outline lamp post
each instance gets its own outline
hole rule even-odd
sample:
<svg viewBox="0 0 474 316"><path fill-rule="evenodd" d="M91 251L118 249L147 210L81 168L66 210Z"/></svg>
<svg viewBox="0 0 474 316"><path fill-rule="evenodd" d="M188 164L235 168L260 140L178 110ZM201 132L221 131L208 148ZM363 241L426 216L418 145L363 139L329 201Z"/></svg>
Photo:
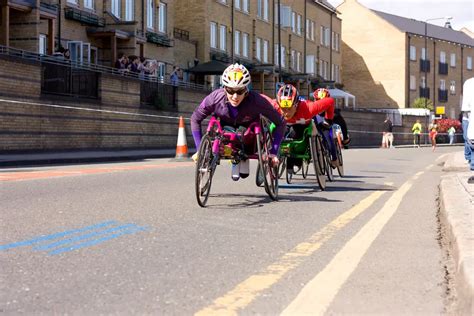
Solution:
<svg viewBox="0 0 474 316"><path fill-rule="evenodd" d="M452 17L450 16L445 16L447 17L431 18L424 21L425 26L424 31L424 35L425 41L424 45L425 53L424 60L425 62L428 58L427 48L427 28L428 24L427 22L436 20L440 20L444 19L448 21L452 19ZM426 88L428 82L427 75L427 70L426 63L424 67L425 83L425 87L423 88ZM425 97L425 110L427 107L427 99L429 99Z"/></svg>

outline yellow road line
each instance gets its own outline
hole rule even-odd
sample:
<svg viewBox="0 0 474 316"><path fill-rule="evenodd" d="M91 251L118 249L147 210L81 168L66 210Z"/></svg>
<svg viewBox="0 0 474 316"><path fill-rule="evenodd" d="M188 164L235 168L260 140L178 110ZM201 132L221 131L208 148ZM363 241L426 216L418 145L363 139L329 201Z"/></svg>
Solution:
<svg viewBox="0 0 474 316"><path fill-rule="evenodd" d="M218 298L209 306L197 312L196 316L221 314L226 315L236 315L238 311L249 305L263 291L269 288L280 280L285 274L299 265L316 251L327 241L359 215L367 209L379 198L387 191L376 191L364 199L347 211L339 216L321 230L313 235L305 241L299 244L289 252L285 254L276 262L272 264L256 275L252 275L223 296ZM385 185L392 185L392 183L385 183Z"/></svg>
<svg viewBox="0 0 474 316"><path fill-rule="evenodd" d="M368 249L387 223L395 213L399 206L403 198L413 185L413 181L417 179L423 172L419 172L400 187L388 200L380 211L365 225L360 230L335 256L322 271L317 274L301 291L295 299L286 308L281 315L323 315L343 285L356 268Z"/></svg>

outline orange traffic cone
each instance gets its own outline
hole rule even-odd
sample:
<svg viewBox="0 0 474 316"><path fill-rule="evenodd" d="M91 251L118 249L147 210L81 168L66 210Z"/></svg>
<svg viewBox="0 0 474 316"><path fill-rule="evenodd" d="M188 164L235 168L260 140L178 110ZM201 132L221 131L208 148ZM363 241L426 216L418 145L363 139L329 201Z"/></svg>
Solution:
<svg viewBox="0 0 474 316"><path fill-rule="evenodd" d="M178 160L189 160L188 150L185 132L185 127L184 120L182 116L180 116L179 121L178 139L177 141L176 154L175 159Z"/></svg>

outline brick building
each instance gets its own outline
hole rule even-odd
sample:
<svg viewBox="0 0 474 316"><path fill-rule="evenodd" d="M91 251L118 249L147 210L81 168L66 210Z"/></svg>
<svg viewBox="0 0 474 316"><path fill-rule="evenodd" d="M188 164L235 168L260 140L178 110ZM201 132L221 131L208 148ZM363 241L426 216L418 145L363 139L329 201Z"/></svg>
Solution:
<svg viewBox="0 0 474 316"><path fill-rule="evenodd" d="M453 30L449 26L441 27L419 21L368 9L354 0L347 0L336 8L343 18L342 32L343 59L342 76L346 89L356 96L360 106L370 108L409 108L417 97L427 97L433 101L434 106L446 106L446 117L456 117L460 109L460 98L463 82L473 76L474 40L463 32ZM427 33L425 38L425 25Z"/></svg>
<svg viewBox="0 0 474 316"><path fill-rule="evenodd" d="M196 57L199 64L215 65L217 60L225 63L240 62L248 66L252 74L253 89L274 96L275 83L279 80L296 84L305 96L310 82L333 81L340 82L340 74L341 56L340 47L341 21L336 15L335 9L325 1L296 1L282 0L280 6L280 18L281 28L278 27L277 1L265 0L204 0L200 1L179 1L175 3L176 9L175 24L178 28L188 31L190 38L198 43ZM206 76L207 80L215 86L218 82L218 76ZM281 64L278 54L279 43L281 46Z"/></svg>
<svg viewBox="0 0 474 316"><path fill-rule="evenodd" d="M187 40L186 35L178 32L180 36L175 39L174 18L174 1L161 2L157 0L113 0L109 1L87 0L8 0L0 2L1 13L0 22L0 45L51 55L60 47L69 48L71 55L71 59L89 63L112 66L120 53L153 59L159 62L161 75L169 74L174 64L186 66L189 61L194 60L195 43ZM186 56L175 54L175 50L192 52Z"/></svg>

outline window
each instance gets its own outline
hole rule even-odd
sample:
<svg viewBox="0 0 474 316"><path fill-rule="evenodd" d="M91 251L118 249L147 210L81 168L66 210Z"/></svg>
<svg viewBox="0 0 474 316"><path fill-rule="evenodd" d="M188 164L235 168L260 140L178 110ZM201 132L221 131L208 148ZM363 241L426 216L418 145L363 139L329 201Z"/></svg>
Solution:
<svg viewBox="0 0 474 316"><path fill-rule="evenodd" d="M427 53L425 48L423 47L421 51L421 58L422 60L426 60L427 59L426 57Z"/></svg>
<svg viewBox="0 0 474 316"><path fill-rule="evenodd" d="M472 58L471 56L467 56L466 61L466 66L468 70L472 70Z"/></svg>
<svg viewBox="0 0 474 316"><path fill-rule="evenodd" d="M268 63L268 53L269 41L265 40L263 42L263 61L264 63Z"/></svg>
<svg viewBox="0 0 474 316"><path fill-rule="evenodd" d="M44 55L48 54L47 53L47 39L46 35L42 34L40 34L39 37L39 48L38 53Z"/></svg>
<svg viewBox="0 0 474 316"><path fill-rule="evenodd" d="M426 79L423 75L420 79L420 84L421 88L426 88Z"/></svg>
<svg viewBox="0 0 474 316"><path fill-rule="evenodd" d="M125 3L125 20L128 21L134 21L134 0L126 0Z"/></svg>
<svg viewBox="0 0 474 316"><path fill-rule="evenodd" d="M301 52L298 52L297 50L296 55L296 68L298 72L301 72L301 54L302 56Z"/></svg>
<svg viewBox="0 0 474 316"><path fill-rule="evenodd" d="M77 0L67 0L68 3L77 4Z"/></svg>
<svg viewBox="0 0 474 316"><path fill-rule="evenodd" d="M446 81L443 79L441 79L440 82L440 89L442 90L446 90Z"/></svg>
<svg viewBox="0 0 474 316"><path fill-rule="evenodd" d="M307 55L306 58L306 73L315 75L315 55Z"/></svg>
<svg viewBox="0 0 474 316"><path fill-rule="evenodd" d="M281 60L281 67L285 67L286 63L285 48L282 44L281 48L281 52L280 56ZM275 44L275 51L274 49L275 55L275 65L279 65L278 47L278 44Z"/></svg>
<svg viewBox="0 0 474 316"><path fill-rule="evenodd" d="M120 0L111 0L111 9L112 13L115 17L120 18ZM148 0L150 1L152 0Z"/></svg>
<svg viewBox="0 0 474 316"><path fill-rule="evenodd" d="M234 52L236 55L240 55L240 31L236 30L234 33Z"/></svg>
<svg viewBox="0 0 474 316"><path fill-rule="evenodd" d="M94 0L84 0L84 8L94 10Z"/></svg>
<svg viewBox="0 0 474 316"><path fill-rule="evenodd" d="M319 74L322 78L323 76L323 61L321 60L319 60Z"/></svg>
<svg viewBox="0 0 474 316"><path fill-rule="evenodd" d="M450 93L451 95L455 95L456 93L455 85L455 81L453 80L451 80L450 83Z"/></svg>
<svg viewBox="0 0 474 316"><path fill-rule="evenodd" d="M255 43L255 58L260 61L261 59L261 39L257 37Z"/></svg>
<svg viewBox="0 0 474 316"><path fill-rule="evenodd" d="M295 33L296 33L296 12L292 12L291 17L291 24L292 32Z"/></svg>
<svg viewBox="0 0 474 316"><path fill-rule="evenodd" d="M147 28L152 29L154 28L154 5L153 0L147 0ZM111 0L113 1L115 0Z"/></svg>
<svg viewBox="0 0 474 316"><path fill-rule="evenodd" d="M440 51L440 62L442 63L446 63L446 53L444 51Z"/></svg>
<svg viewBox="0 0 474 316"><path fill-rule="evenodd" d="M217 48L217 24L214 22L210 22L210 47L213 48Z"/></svg>
<svg viewBox="0 0 474 316"><path fill-rule="evenodd" d="M335 35L335 49L338 53L340 50L340 36L337 32Z"/></svg>
<svg viewBox="0 0 474 316"><path fill-rule="evenodd" d="M291 69L296 69L296 51L292 49L291 52Z"/></svg>
<svg viewBox="0 0 474 316"><path fill-rule="evenodd" d="M416 47L414 46L410 46L410 60L415 61L416 61L417 57L416 56Z"/></svg>
<svg viewBox="0 0 474 316"><path fill-rule="evenodd" d="M268 0L257 0L257 16L262 19L266 21L268 21Z"/></svg>
<svg viewBox="0 0 474 316"><path fill-rule="evenodd" d="M456 65L456 57L455 53L451 53L450 58L450 65L451 67L455 67Z"/></svg>
<svg viewBox="0 0 474 316"><path fill-rule="evenodd" d="M220 28L219 35L220 35L219 38L220 49L224 51L226 50L226 41L227 27L224 25L220 25L219 30Z"/></svg>
<svg viewBox="0 0 474 316"><path fill-rule="evenodd" d="M416 79L414 75L410 75L410 90L416 90Z"/></svg>
<svg viewBox="0 0 474 316"><path fill-rule="evenodd" d="M240 0L234 0L234 5L235 9L240 10L241 8Z"/></svg>
<svg viewBox="0 0 474 316"><path fill-rule="evenodd" d="M159 16L159 23L158 28L159 32L164 33L168 32L167 31L167 4L160 1L158 14Z"/></svg>
<svg viewBox="0 0 474 316"><path fill-rule="evenodd" d="M248 13L249 13L249 0L242 0L242 11Z"/></svg>
<svg viewBox="0 0 474 316"><path fill-rule="evenodd" d="M242 36L242 56L244 57L248 57L249 54L248 53L249 35L248 33L243 33Z"/></svg>
<svg viewBox="0 0 474 316"><path fill-rule="evenodd" d="M298 14L297 17L297 22L296 26L297 30L297 34L301 36L302 34L302 16Z"/></svg>
<svg viewBox="0 0 474 316"><path fill-rule="evenodd" d="M330 43L330 30L329 28L325 28L325 46L328 47L329 47Z"/></svg>
<svg viewBox="0 0 474 316"><path fill-rule="evenodd" d="M223 4L227 4L227 0L218 0L218 2Z"/></svg>
<svg viewBox="0 0 474 316"><path fill-rule="evenodd" d="M324 33L324 28L322 25L320 28L320 44L323 45L324 45L324 37L325 31Z"/></svg>
<svg viewBox="0 0 474 316"><path fill-rule="evenodd" d="M335 32L331 32L331 47L334 51L335 49Z"/></svg>

